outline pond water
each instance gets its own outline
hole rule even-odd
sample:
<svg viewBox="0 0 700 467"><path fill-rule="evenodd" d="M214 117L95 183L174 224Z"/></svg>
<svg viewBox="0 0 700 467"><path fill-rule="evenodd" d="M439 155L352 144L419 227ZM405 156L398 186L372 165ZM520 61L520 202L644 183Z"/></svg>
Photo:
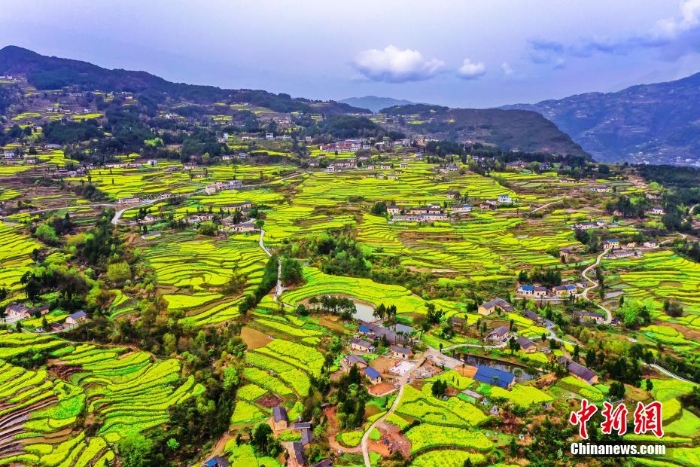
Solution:
<svg viewBox="0 0 700 467"><path fill-rule="evenodd" d="M374 308L368 305L361 303L355 302L355 306L357 311L353 314L353 318L359 320L371 322L377 319L373 316Z"/></svg>
<svg viewBox="0 0 700 467"><path fill-rule="evenodd" d="M466 363L473 366L480 365L486 366L511 373L514 375L517 382L522 382L532 380L539 377L539 373L535 372L531 372L528 368L518 365L494 360L469 354L461 354L460 359Z"/></svg>

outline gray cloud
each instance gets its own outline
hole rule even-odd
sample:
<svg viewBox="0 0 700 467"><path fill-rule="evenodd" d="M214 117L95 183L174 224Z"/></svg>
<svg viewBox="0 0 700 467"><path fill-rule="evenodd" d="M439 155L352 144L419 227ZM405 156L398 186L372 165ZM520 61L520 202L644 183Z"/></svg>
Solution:
<svg viewBox="0 0 700 467"><path fill-rule="evenodd" d="M649 30L640 34L630 34L616 38L605 37L583 39L576 43L566 44L561 42L543 39L536 39L528 41L528 54L531 61L536 64L544 64L551 65L555 68L565 68L567 58L586 58L598 54L605 54L624 55L639 49L652 49L658 53L658 57L667 60L675 60L687 54L700 52L700 0L682 0L680 4L680 15L676 18L669 18L660 20Z"/></svg>

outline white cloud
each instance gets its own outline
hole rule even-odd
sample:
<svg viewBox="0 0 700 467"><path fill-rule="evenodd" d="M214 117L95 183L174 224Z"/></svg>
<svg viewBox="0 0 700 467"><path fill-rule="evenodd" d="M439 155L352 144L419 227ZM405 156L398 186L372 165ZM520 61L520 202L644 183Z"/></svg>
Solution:
<svg viewBox="0 0 700 467"><path fill-rule="evenodd" d="M503 62L501 65L501 69L503 73L503 74L508 76L513 74L515 72L514 71L511 65L507 62Z"/></svg>
<svg viewBox="0 0 700 467"><path fill-rule="evenodd" d="M464 59L462 66L457 70L458 76L463 79L476 79L482 76L486 73L486 65L482 62L472 62L469 58Z"/></svg>
<svg viewBox="0 0 700 467"><path fill-rule="evenodd" d="M433 78L442 68L445 62L435 59L425 59L419 51L410 49L402 50L390 44L382 50L376 49L365 50L357 54L354 61L355 68L368 79L375 81L382 81L390 83L399 83L411 81L419 81Z"/></svg>

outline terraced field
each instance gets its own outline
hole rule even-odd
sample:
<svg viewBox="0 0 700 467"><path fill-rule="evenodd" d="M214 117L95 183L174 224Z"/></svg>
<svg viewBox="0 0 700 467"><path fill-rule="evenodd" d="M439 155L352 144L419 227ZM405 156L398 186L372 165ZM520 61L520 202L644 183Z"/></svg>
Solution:
<svg viewBox="0 0 700 467"><path fill-rule="evenodd" d="M195 385L192 377L180 380L180 366L177 360L155 361L150 354L143 352L131 352L121 348L101 348L87 344L77 345L49 336L0 332L0 359L31 352L44 351L51 353L46 370L29 371L0 360L0 424L3 428L0 432L0 465L22 463L41 466L95 466L110 465L115 456L113 449L114 443L133 434L142 432L167 422L169 408L204 390L201 386ZM90 423L95 424L90 435L86 435L85 428Z"/></svg>
<svg viewBox="0 0 700 467"><path fill-rule="evenodd" d="M146 257L152 267L156 270L159 286L165 290L164 298L168 301L169 308L184 311L187 316L187 321L197 325L222 322L237 316L241 294L232 297L224 296L220 291L235 274L245 279L245 290L249 291L255 288L259 282L267 257L257 243L257 237L238 236L235 240L194 240L190 237L179 241L164 241L147 250Z"/></svg>
<svg viewBox="0 0 700 467"><path fill-rule="evenodd" d="M0 287L3 285L12 290L16 290L20 288L20 277L27 271L33 262L30 258L31 251L41 246L36 241L18 232L15 228L11 227L4 223L0 222L0 242L3 246L0 250Z"/></svg>

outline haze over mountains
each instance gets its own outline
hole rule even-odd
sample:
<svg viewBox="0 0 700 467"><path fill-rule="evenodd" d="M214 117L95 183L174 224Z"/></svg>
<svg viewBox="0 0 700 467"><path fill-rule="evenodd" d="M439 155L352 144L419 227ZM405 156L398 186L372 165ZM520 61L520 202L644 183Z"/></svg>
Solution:
<svg viewBox="0 0 700 467"><path fill-rule="evenodd" d="M633 86L618 92L608 93L587 93L556 100L548 100L533 104L521 104L502 107L506 109L534 110L548 118L569 135L597 160L606 161L616 161L694 164L700 161L700 73L675 81Z"/></svg>
<svg viewBox="0 0 700 467"><path fill-rule="evenodd" d="M362 97L355 97L339 100L338 102L347 104L356 107L368 109L376 113L383 109L396 106L400 106L413 104L414 102L402 99L396 99L388 97L366 96Z"/></svg>

